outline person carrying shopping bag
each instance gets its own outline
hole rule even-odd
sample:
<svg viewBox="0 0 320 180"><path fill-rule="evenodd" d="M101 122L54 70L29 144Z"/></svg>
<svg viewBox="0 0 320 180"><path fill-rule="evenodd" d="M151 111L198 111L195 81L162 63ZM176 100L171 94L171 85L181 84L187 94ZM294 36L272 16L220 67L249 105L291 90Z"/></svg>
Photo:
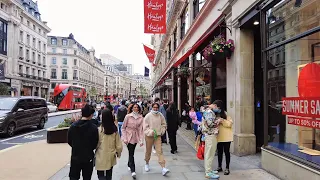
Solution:
<svg viewBox="0 0 320 180"><path fill-rule="evenodd" d="M161 137L166 131L167 127L166 121L164 117L159 111L160 105L157 103L153 103L151 112L147 114L144 120L144 129L146 145L145 162L146 160L145 170L146 172L150 171L149 161L150 161L151 156L152 146L155 145L156 153L158 157L158 161L160 165L162 168L162 175L164 176L171 171L165 167L165 160L163 155Z"/></svg>
<svg viewBox="0 0 320 180"><path fill-rule="evenodd" d="M136 146L139 142L141 148L142 145L143 147L143 118L141 114L141 107L137 104L133 104L130 108L128 112L131 112L125 116L124 122L122 126L122 140L127 146L129 154L128 164L128 168L131 173L131 174L134 179L136 178L135 165L134 155Z"/></svg>
<svg viewBox="0 0 320 180"><path fill-rule="evenodd" d="M112 174L113 166L115 166L117 162L116 159L121 157L122 149L123 149L120 137L117 128L116 124L114 122L113 116L112 112L108 109L106 109L102 111L102 123L100 127L99 128L99 141L97 147L95 162L98 178L100 180L112 180Z"/></svg>
<svg viewBox="0 0 320 180"><path fill-rule="evenodd" d="M223 101L219 100L217 100L213 102L213 111L214 111L217 118L220 118L221 122L219 126L219 132L217 138L217 142L218 142L217 146L218 156L218 167L216 171L221 172L224 170L222 168L223 152L225 153L226 161L226 168L224 172L224 175L229 175L230 173L229 167L230 161L230 147L231 143L233 140L233 133L232 129L233 121L230 116L228 116L226 111L224 110Z"/></svg>
<svg viewBox="0 0 320 180"><path fill-rule="evenodd" d="M203 113L203 118L202 123L201 130L204 135L205 147L204 161L205 165L205 178L210 179L218 179L219 177L218 172L212 170L212 164L214 159L217 146L217 136L219 132L219 129L220 119L217 119L214 112L212 111L213 107L211 104Z"/></svg>

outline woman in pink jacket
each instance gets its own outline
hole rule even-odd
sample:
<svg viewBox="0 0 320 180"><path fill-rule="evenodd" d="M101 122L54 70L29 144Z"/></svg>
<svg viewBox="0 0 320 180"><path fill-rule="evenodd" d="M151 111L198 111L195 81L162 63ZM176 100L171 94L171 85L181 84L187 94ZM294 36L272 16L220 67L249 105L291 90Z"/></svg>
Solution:
<svg viewBox="0 0 320 180"><path fill-rule="evenodd" d="M195 137L197 137L198 129L198 127L201 122L199 121L198 121L196 113L194 108L192 106L189 112L189 117L192 119L193 127L195 133Z"/></svg>
<svg viewBox="0 0 320 180"><path fill-rule="evenodd" d="M122 127L122 140L127 146L129 154L128 166L129 172L130 170L134 179L136 178L135 167L134 154L136 146L139 142L140 146L143 146L143 118L141 114L141 109L139 105L138 104L134 104L134 105L130 107L129 112L125 117Z"/></svg>

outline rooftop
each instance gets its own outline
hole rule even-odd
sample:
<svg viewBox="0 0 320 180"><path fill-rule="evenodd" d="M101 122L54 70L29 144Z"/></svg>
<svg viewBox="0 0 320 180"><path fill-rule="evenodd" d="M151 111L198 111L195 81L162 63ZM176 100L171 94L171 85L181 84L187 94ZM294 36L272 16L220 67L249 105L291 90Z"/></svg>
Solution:
<svg viewBox="0 0 320 180"><path fill-rule="evenodd" d="M33 16L40 21L41 21L41 16L39 15L41 15L39 11L37 2L38 1L34 2L31 0L19 0L18 2L22 4L27 12L31 15Z"/></svg>

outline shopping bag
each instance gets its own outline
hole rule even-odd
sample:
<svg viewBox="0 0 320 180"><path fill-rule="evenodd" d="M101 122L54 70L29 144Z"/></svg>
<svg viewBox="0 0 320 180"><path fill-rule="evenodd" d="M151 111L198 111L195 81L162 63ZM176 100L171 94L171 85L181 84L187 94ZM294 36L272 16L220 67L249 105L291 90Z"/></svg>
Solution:
<svg viewBox="0 0 320 180"><path fill-rule="evenodd" d="M199 148L198 147L197 158L200 160L204 160L205 147L205 143L203 142L201 142Z"/></svg>

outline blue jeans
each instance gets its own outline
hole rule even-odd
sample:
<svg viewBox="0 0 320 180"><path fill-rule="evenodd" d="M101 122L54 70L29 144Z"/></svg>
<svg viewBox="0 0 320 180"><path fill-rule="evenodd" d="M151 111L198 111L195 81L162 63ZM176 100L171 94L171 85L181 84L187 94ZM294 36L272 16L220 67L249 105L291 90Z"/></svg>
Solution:
<svg viewBox="0 0 320 180"><path fill-rule="evenodd" d="M194 124L193 127L195 133L195 137L197 137L198 131L198 125L196 124Z"/></svg>
<svg viewBox="0 0 320 180"><path fill-rule="evenodd" d="M121 138L122 134L121 130L123 122L118 122L118 131Z"/></svg>

